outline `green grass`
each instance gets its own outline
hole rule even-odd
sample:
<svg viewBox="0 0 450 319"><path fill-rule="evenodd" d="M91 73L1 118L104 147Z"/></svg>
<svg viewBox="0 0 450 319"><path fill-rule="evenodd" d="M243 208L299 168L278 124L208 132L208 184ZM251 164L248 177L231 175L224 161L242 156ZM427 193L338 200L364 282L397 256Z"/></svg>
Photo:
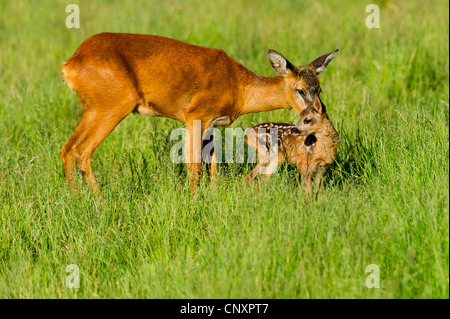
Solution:
<svg viewBox="0 0 450 319"><path fill-rule="evenodd" d="M447 1L380 1L381 29L367 29L365 7L363 3L283 1L163 1L110 2L106 1L80 1L81 29L66 29L65 1L0 1L0 297L7 298L352 298L449 298L449 23ZM243 180L254 164L222 165L216 184L202 177L197 198L192 202L185 166L170 162L170 131L183 125L172 120L131 115L101 144L93 158L93 167L103 193L94 197L84 185L77 194L70 193L64 179L59 151L80 120L82 106L61 79L61 65L88 36L104 31L157 34L205 46L223 48L228 54L262 76L275 75L266 56L267 48L277 49L298 66L338 47L342 51L320 77L328 112L340 134L342 141L336 163L330 166L325 177L323 194L320 200L306 201L295 169L284 166L268 182L249 187ZM231 126L246 128L264 121L295 122L296 112L281 110L242 116ZM65 288L66 266L74 263L80 267L81 288ZM380 269L380 290L365 287L367 265L376 263Z"/></svg>

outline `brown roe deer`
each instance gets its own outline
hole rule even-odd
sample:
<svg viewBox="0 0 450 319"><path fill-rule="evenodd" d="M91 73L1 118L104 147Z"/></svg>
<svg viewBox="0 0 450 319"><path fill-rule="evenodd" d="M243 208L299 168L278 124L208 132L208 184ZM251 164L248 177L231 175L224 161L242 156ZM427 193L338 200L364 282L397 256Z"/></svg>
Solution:
<svg viewBox="0 0 450 319"><path fill-rule="evenodd" d="M312 188L312 180L315 176L317 187L317 195L321 191L322 177L326 167L334 161L336 157L339 140L339 136L327 114L324 105L320 103L309 103L308 107L300 113L299 120L296 125L284 123L265 123L252 127L253 130L249 130L247 134L247 143L258 151L259 160L257 166L246 176L251 179L254 179L260 174L268 178L274 170L266 166L270 165L277 165L285 162L296 165L301 174L303 185L308 195L310 195ZM275 129L277 134L277 141L270 141L270 129ZM278 157L271 161L270 157L275 155ZM275 153L276 146L278 153Z"/></svg>
<svg viewBox="0 0 450 319"><path fill-rule="evenodd" d="M228 125L241 115L249 113L292 108L299 114L305 107L304 98L317 101L320 90L318 76L339 51L337 50L320 57L304 67L296 68L280 54L270 49L268 53L271 65L279 75L275 77L264 77L256 74L231 58L222 50L193 45L160 36L118 33L102 33L92 36L83 42L72 57L63 64L63 74L68 86L76 92L84 108L81 122L61 151L65 175L70 185L77 165L93 189L97 191L97 184L91 166L91 156L99 145L124 118L132 112L150 116L164 116L185 123L188 133L185 144L191 184L191 190L195 192L201 169L201 153L203 141L194 143L193 124L195 120L201 120L201 135L208 128ZM212 165L211 172L215 175L217 165Z"/></svg>

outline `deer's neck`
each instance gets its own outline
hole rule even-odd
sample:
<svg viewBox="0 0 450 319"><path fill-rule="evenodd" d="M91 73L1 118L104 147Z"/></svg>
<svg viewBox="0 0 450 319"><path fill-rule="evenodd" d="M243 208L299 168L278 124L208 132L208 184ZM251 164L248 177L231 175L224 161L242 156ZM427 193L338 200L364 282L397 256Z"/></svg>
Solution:
<svg viewBox="0 0 450 319"><path fill-rule="evenodd" d="M325 124L322 130L316 133L315 135L318 141L324 146L330 149L337 149L337 147L339 143L339 136L337 132L332 124L331 120L327 117L326 121L325 119Z"/></svg>
<svg viewBox="0 0 450 319"><path fill-rule="evenodd" d="M244 114L268 111L279 109L290 109L291 107L287 102L285 97L284 80L281 76L271 77L265 77L254 74L245 80L242 92L242 97L241 114Z"/></svg>

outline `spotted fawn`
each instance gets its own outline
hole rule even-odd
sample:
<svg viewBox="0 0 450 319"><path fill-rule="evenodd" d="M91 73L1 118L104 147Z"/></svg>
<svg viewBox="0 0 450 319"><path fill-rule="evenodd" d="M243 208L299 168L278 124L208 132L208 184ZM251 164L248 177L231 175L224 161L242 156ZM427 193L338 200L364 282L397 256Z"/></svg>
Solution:
<svg viewBox="0 0 450 319"><path fill-rule="evenodd" d="M275 170L270 170L270 165L274 166L285 162L296 165L301 174L304 188L309 195L312 190L312 180L314 176L319 193L321 189L322 179L323 174L327 166L332 163L336 157L339 140L339 136L325 110L325 105L318 103L310 105L300 113L299 120L296 125L284 123L265 123L254 126L247 134L247 143L256 149L258 154L258 163L254 169L246 176L254 180L258 175L262 175L268 178ZM276 129L277 144L272 141L270 129ZM276 144L278 148L278 155L273 151ZM276 155L278 158L271 158Z"/></svg>

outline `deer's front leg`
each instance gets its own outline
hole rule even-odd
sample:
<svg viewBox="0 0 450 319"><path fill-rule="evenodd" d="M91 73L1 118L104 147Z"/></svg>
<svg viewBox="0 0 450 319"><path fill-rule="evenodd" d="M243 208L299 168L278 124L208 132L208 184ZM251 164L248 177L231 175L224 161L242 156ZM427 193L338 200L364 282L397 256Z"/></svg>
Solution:
<svg viewBox="0 0 450 319"><path fill-rule="evenodd" d="M211 178L211 180L215 180L217 175L218 165L218 163L215 150L213 130L206 130L204 134L203 147L203 158L206 162L207 163L206 167L207 171Z"/></svg>
<svg viewBox="0 0 450 319"><path fill-rule="evenodd" d="M215 152L213 151L212 157L210 165L210 175L212 180L215 180L217 176L218 164Z"/></svg>
<svg viewBox="0 0 450 319"><path fill-rule="evenodd" d="M195 193L197 189L201 170L202 164L202 153L203 143L202 136L204 129L202 126L202 121L198 120L187 120L186 125L187 133L185 141L185 149L186 153L189 172L190 184L192 194L196 194Z"/></svg>

